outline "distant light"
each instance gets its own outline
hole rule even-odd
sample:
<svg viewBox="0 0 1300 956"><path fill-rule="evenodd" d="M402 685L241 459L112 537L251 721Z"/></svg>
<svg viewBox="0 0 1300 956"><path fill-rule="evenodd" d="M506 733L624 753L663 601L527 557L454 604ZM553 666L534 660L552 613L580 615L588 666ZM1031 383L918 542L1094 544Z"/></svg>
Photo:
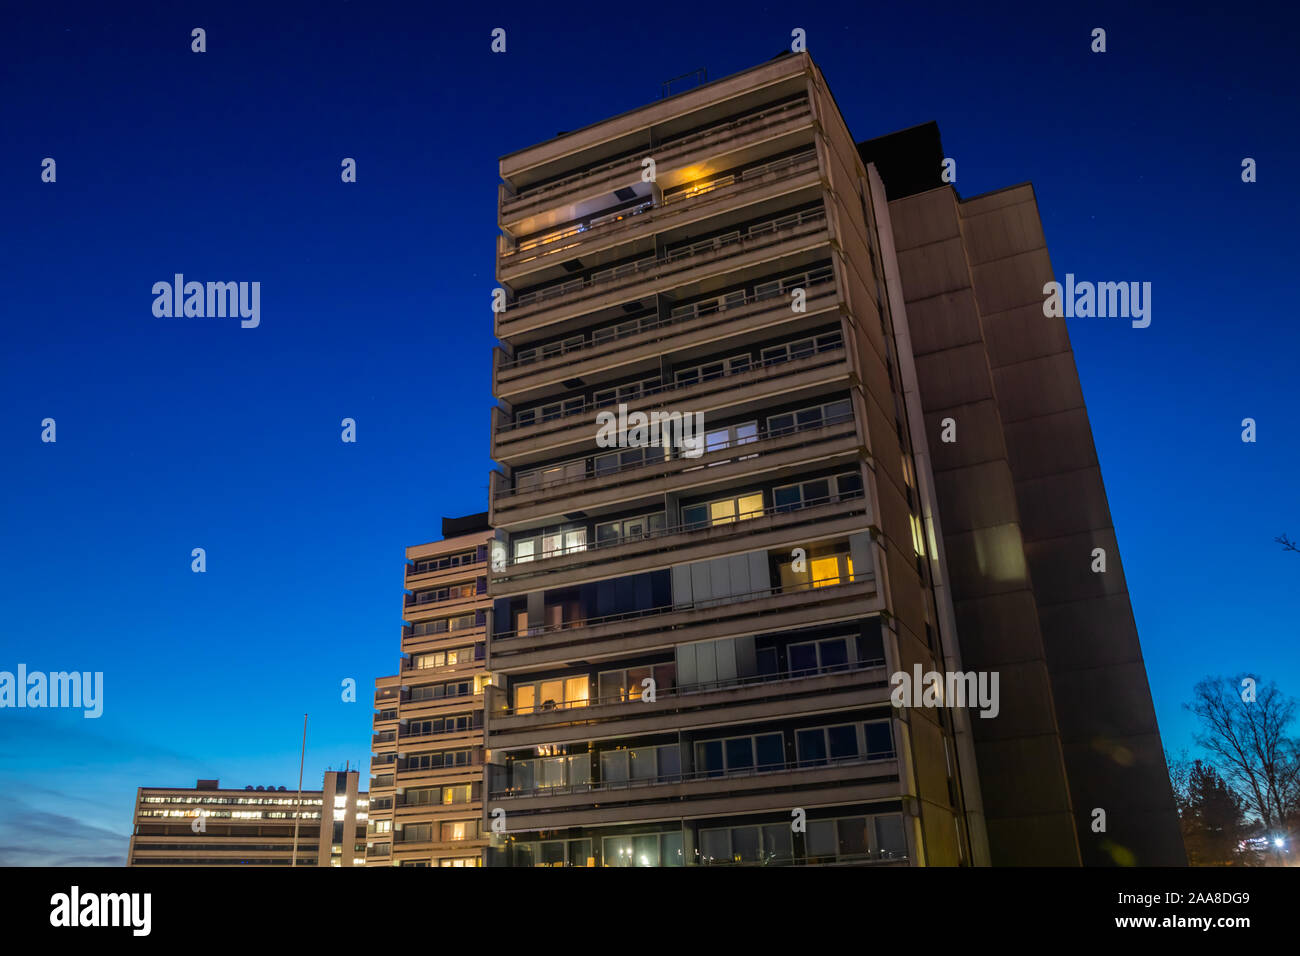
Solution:
<svg viewBox="0 0 1300 956"><path fill-rule="evenodd" d="M1283 847L1285 844L1285 839L1281 837L1278 837L1273 840L1275 846L1279 848Z"/></svg>

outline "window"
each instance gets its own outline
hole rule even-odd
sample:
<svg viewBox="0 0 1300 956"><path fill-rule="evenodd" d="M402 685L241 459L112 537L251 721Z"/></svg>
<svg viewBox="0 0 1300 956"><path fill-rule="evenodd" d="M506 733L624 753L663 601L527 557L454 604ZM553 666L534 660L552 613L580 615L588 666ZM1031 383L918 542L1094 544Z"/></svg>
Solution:
<svg viewBox="0 0 1300 956"><path fill-rule="evenodd" d="M444 805L448 805L460 803L468 803L471 799L471 785L467 784L463 785L442 787L441 802Z"/></svg>
<svg viewBox="0 0 1300 956"><path fill-rule="evenodd" d="M590 867L596 865L592 853L592 839L572 839L538 842L511 842L509 849L512 867L554 867L565 866Z"/></svg>
<svg viewBox="0 0 1300 956"><path fill-rule="evenodd" d="M863 489L861 474L854 472L821 479L816 479L779 487L773 489L773 504L776 511L787 512L830 502L859 496Z"/></svg>
<svg viewBox="0 0 1300 956"><path fill-rule="evenodd" d="M863 725L866 745L867 760L892 759L895 755L890 720L869 721ZM947 743L945 737L945 748Z"/></svg>
<svg viewBox="0 0 1300 956"><path fill-rule="evenodd" d="M762 516L764 511L763 497L762 492L754 492L743 495L729 497L706 503L688 506L682 509L682 525L692 529L707 526L715 526Z"/></svg>
<svg viewBox="0 0 1300 956"><path fill-rule="evenodd" d="M700 835L701 862L706 865L745 864L777 864L789 862L793 858L791 829L788 824L761 825L701 830Z"/></svg>
<svg viewBox="0 0 1300 956"><path fill-rule="evenodd" d="M766 364L777 364L805 357L817 353L842 347L843 343L841 332L836 330L816 336L774 346L763 348L761 352L762 361Z"/></svg>
<svg viewBox="0 0 1300 956"><path fill-rule="evenodd" d="M474 689L474 682L469 680L464 680L412 687L408 700L415 701L433 700L470 695Z"/></svg>
<svg viewBox="0 0 1300 956"><path fill-rule="evenodd" d="M473 597L477 595L477 585L473 583L466 583L448 587L417 591L413 594L413 599L410 603L417 604L436 603Z"/></svg>
<svg viewBox="0 0 1300 956"><path fill-rule="evenodd" d="M756 421L737 424L724 428L705 431L705 454L737 446L752 443L758 441L758 427ZM721 461L713 464L722 464Z"/></svg>
<svg viewBox="0 0 1300 956"><path fill-rule="evenodd" d="M678 744L624 748L600 753L601 783L607 786L627 783L631 781L656 782L667 782L680 780L681 771L680 752Z"/></svg>
<svg viewBox="0 0 1300 956"><path fill-rule="evenodd" d="M414 625L412 631L412 636L424 636L471 628L477 626L476 614L467 614L454 617L418 622Z"/></svg>
<svg viewBox="0 0 1300 956"><path fill-rule="evenodd" d="M560 787L584 787L591 783L590 770L591 762L588 754L512 760L510 764L510 791L525 791Z"/></svg>
<svg viewBox="0 0 1300 956"><path fill-rule="evenodd" d="M890 720L873 720L862 724L849 724L796 730L796 742L800 766L812 766L854 759L864 755L869 760L891 759L895 756ZM863 732L859 736L859 726Z"/></svg>
<svg viewBox="0 0 1300 956"><path fill-rule="evenodd" d="M413 568L413 573L418 574L458 567L474 563L478 560L476 551L471 551L450 555L446 555L434 558L423 559L415 562Z"/></svg>
<svg viewBox="0 0 1300 956"><path fill-rule="evenodd" d="M602 865L609 867L637 867L684 866L682 833L678 832L607 837L602 839Z"/></svg>
<svg viewBox="0 0 1300 956"><path fill-rule="evenodd" d="M792 676L813 673L830 672L848 669L850 662L849 638L837 637L790 645L789 650L790 671Z"/></svg>
<svg viewBox="0 0 1300 956"><path fill-rule="evenodd" d="M454 666L471 662L476 659L475 648L472 646L456 649L413 655L411 659L411 669L425 669L444 666Z"/></svg>
<svg viewBox="0 0 1300 956"><path fill-rule="evenodd" d="M637 400L657 390L661 384L660 378L656 376L635 382L593 392L593 404L598 405L624 403Z"/></svg>
<svg viewBox="0 0 1300 956"><path fill-rule="evenodd" d="M769 436L777 436L816 427L835 424L850 420L852 416L851 401L845 399L768 417L767 428Z"/></svg>
<svg viewBox="0 0 1300 956"><path fill-rule="evenodd" d="M803 570L796 570L794 560L783 554L776 559L781 587L791 589L827 587L854 581L854 566L847 541L832 544L812 546L808 551Z"/></svg>
<svg viewBox="0 0 1300 956"><path fill-rule="evenodd" d="M676 687L676 665L672 662L667 663L601 672L598 677L598 698L601 703L605 703L630 700L639 701L647 688L644 682L647 678L653 679L656 696L671 690Z"/></svg>
<svg viewBox="0 0 1300 956"><path fill-rule="evenodd" d="M662 530L665 526L665 513L661 511L650 514L603 523L596 525L596 541L598 545L607 545L629 540L642 539Z"/></svg>
<svg viewBox="0 0 1300 956"><path fill-rule="evenodd" d="M784 737L780 732L696 742L696 773L707 776L721 776L725 774L776 769L784 766Z"/></svg>
<svg viewBox="0 0 1300 956"><path fill-rule="evenodd" d="M422 720L412 721L408 726L402 737L415 737L446 733L463 732L481 726L481 719L475 720L472 714L466 713Z"/></svg>
<svg viewBox="0 0 1300 956"><path fill-rule="evenodd" d="M553 485L581 479L587 475L587 460L584 458L517 473L515 479L515 487L516 493L522 494Z"/></svg>
<svg viewBox="0 0 1300 956"><path fill-rule="evenodd" d="M531 713L538 710L547 711L563 707L586 706L589 700L589 678L584 675L565 679L558 678L535 681L514 685L514 713Z"/></svg>
<svg viewBox="0 0 1300 956"><path fill-rule="evenodd" d="M454 842L477 839L478 835L478 821L471 820L467 821L457 821L441 822L440 827L440 842Z"/></svg>
<svg viewBox="0 0 1300 956"><path fill-rule="evenodd" d="M438 867L477 867L481 866L481 862L479 858L475 857L461 857L459 858L448 858L439 860Z"/></svg>
<svg viewBox="0 0 1300 956"><path fill-rule="evenodd" d="M515 424L521 426L554 420L564 416L579 413L583 410L585 403L583 397L579 396L531 408L515 411Z"/></svg>
<svg viewBox="0 0 1300 956"><path fill-rule="evenodd" d="M539 557L545 559L561 554L586 550L587 540L586 526L553 528L533 533L526 537L516 538L513 542L514 563L525 563Z"/></svg>
<svg viewBox="0 0 1300 956"><path fill-rule="evenodd" d="M748 354L744 354L675 371L675 382L679 385L689 385L709 381L748 370L751 366L751 359Z"/></svg>
<svg viewBox="0 0 1300 956"><path fill-rule="evenodd" d="M828 820L809 821L805 837L806 855L809 860L880 859L906 859L907 853L903 820L901 814L880 814L882 815L850 817Z"/></svg>

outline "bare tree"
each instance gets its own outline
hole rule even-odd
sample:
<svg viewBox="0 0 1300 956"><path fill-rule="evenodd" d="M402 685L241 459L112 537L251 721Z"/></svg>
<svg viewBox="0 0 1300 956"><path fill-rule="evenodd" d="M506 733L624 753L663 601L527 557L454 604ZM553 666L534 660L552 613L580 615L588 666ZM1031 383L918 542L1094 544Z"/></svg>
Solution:
<svg viewBox="0 0 1300 956"><path fill-rule="evenodd" d="M1300 747L1286 733L1296 713L1296 700L1281 693L1274 682L1264 684L1258 675L1242 674L1234 678L1207 678L1195 685L1192 704L1183 705L1202 721L1202 730L1195 741L1214 756L1222 774L1242 798L1246 809L1271 834L1289 832L1300 820Z"/></svg>

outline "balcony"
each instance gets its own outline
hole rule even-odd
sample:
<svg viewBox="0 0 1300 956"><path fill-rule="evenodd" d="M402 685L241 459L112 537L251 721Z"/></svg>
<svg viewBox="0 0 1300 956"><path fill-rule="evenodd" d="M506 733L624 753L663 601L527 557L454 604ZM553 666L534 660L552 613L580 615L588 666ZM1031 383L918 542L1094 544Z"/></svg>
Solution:
<svg viewBox="0 0 1300 956"><path fill-rule="evenodd" d="M521 236L541 231L549 221L563 222L577 219L580 209L598 205L607 197L622 189L642 187L643 158L653 154L659 176L706 161L719 166L738 165L740 161L727 162L727 157L744 157L761 148L771 154L810 138L814 122L809 101L805 98L779 104L700 130L667 139L653 148L637 149L570 174L515 191L506 182L499 185L499 220L502 230Z"/></svg>
<svg viewBox="0 0 1300 956"><path fill-rule="evenodd" d="M726 275L751 265L825 246L828 221L824 209L816 208L783 216L684 246L657 256L651 256L545 288L526 292L496 315L496 336L504 341L580 315L716 276Z"/></svg>
<svg viewBox="0 0 1300 956"><path fill-rule="evenodd" d="M741 204L755 204L820 184L819 167L815 149L809 148L806 152L763 163L723 177L704 177L695 184L666 195L660 203L651 197L621 209L520 241L513 249L508 239L501 237L497 272L501 282L515 285L540 282L562 274L562 262L581 256L585 264L592 267L618 258L634 246L652 247L655 234L694 225Z"/></svg>
<svg viewBox="0 0 1300 956"><path fill-rule="evenodd" d="M598 727L602 737L614 734L624 737L661 732L666 725L682 732L716 725L721 721L739 724L845 709L888 704L890 691L885 663L873 660L834 668L743 677L658 691L653 702L629 696L590 699L582 706L571 704L520 712L493 710L488 729L488 747L495 751L589 741Z"/></svg>
<svg viewBox="0 0 1300 956"><path fill-rule="evenodd" d="M852 415L816 424L761 431L757 438L707 452L694 459L679 457L649 460L617 467L605 467L597 474L593 456L552 465L542 474L529 479L529 485L523 490L506 488L504 476L494 472L495 484L490 498L491 520L494 528L524 528L554 517L581 510L595 512L599 507L639 501L649 502L666 493L726 486L761 475L774 478L808 468L814 462L830 463L855 459L861 447Z"/></svg>
<svg viewBox="0 0 1300 956"><path fill-rule="evenodd" d="M510 360L501 349L495 350L493 395L516 404L539 400L564 388L564 381L578 378L594 382L642 371L658 371L661 355L694 350L741 335L749 339L782 326L793 330L824 323L839 306L839 296L833 274L805 284L807 312L793 313L785 290L779 288L761 293L749 292L727 295L725 302L698 303L662 318L654 315L630 319L539 348L522 349Z"/></svg>
<svg viewBox="0 0 1300 956"><path fill-rule="evenodd" d="M771 405L776 398L793 402L803 393L811 395L835 383L846 388L849 372L842 341L834 341L793 359L787 356L746 363L743 368L725 368L721 373L703 380L674 382L642 390L635 400L626 401L638 411L667 410L670 403L679 409L686 408L710 416L723 412L733 416ZM616 398L571 405L561 413L538 422L500 422L499 410L494 409L494 422L499 422L493 429L490 454L495 461L514 466L532 460L590 446L595 434L595 416L601 409L615 410L620 401Z"/></svg>
<svg viewBox="0 0 1300 956"><path fill-rule="evenodd" d="M494 598L526 593L541 586L555 588L658 569L670 564L685 564L745 551L768 550L834 536L844 536L866 529L871 523L869 505L862 491L806 502L801 507L775 506L747 512L736 520L715 524L703 523L675 524L634 536L588 543L582 550L544 552L534 560L511 563L490 578Z"/></svg>
<svg viewBox="0 0 1300 956"><path fill-rule="evenodd" d="M588 660L610 659L691 642L741 636L764 630L772 631L864 617L883 609L873 571L860 571L851 576L788 586L776 586L720 598L682 602L640 611L570 621L555 625L497 633L489 645L489 666L495 671L517 672L580 658Z"/></svg>
<svg viewBox="0 0 1300 956"><path fill-rule="evenodd" d="M807 807L843 803L867 803L899 798L907 792L900 779L897 759L859 760L816 766L781 765L778 769L715 776L685 773L674 781L634 781L625 786L604 788L594 784L521 794L495 793L488 803L507 809L512 831L589 827L662 819L669 807L673 816L695 818L779 810L787 813L792 805ZM597 787L598 798L593 799L593 787Z"/></svg>

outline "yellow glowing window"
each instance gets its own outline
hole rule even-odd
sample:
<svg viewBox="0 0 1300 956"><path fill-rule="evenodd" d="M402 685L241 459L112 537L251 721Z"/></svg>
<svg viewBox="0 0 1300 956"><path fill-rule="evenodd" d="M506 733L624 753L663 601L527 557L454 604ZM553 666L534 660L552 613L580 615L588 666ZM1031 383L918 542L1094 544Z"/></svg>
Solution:
<svg viewBox="0 0 1300 956"><path fill-rule="evenodd" d="M589 679L583 676L568 679L565 683L565 701L570 706L585 706L589 698Z"/></svg>
<svg viewBox="0 0 1300 956"><path fill-rule="evenodd" d="M828 586L840 583L839 564L837 556L810 559L810 568L814 587Z"/></svg>
<svg viewBox="0 0 1300 956"><path fill-rule="evenodd" d="M713 525L729 523L735 520L735 500L727 500L725 501L710 503L710 518Z"/></svg>
<svg viewBox="0 0 1300 956"><path fill-rule="evenodd" d="M534 685L526 685L515 688L515 708L516 712L521 713L531 712L535 707L536 701L536 689Z"/></svg>

